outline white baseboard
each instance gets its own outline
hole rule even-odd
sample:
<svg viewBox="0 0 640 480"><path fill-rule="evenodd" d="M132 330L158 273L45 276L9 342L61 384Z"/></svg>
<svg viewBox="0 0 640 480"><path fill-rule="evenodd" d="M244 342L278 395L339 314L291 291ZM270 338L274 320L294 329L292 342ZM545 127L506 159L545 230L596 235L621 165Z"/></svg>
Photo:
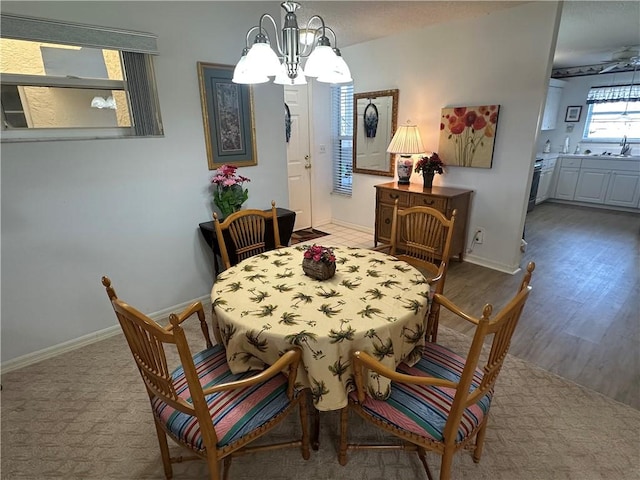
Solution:
<svg viewBox="0 0 640 480"><path fill-rule="evenodd" d="M365 233L367 233L373 235L374 233L374 229L367 227L346 222L334 219L332 219L330 223L347 228Z"/></svg>
<svg viewBox="0 0 640 480"><path fill-rule="evenodd" d="M122 331L119 324L107 328L34 352L3 362L0 366L0 372L6 373L40 362L56 356L114 336L120 334ZM210 302L210 296L206 295L190 301L175 305L147 315L155 321L159 321L168 317L170 313L180 312L190 305L195 302L200 301L204 304Z"/></svg>
<svg viewBox="0 0 640 480"><path fill-rule="evenodd" d="M481 266L485 267L505 273L513 275L521 271L521 267L519 266L515 268L512 266L499 263L488 260L482 257L479 257L472 254L466 254L464 257L464 261Z"/></svg>

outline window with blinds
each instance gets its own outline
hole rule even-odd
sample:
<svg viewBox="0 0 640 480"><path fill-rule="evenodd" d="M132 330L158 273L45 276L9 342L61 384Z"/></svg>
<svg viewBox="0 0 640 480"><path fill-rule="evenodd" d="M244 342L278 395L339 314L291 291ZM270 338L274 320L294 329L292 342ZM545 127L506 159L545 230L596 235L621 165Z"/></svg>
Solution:
<svg viewBox="0 0 640 480"><path fill-rule="evenodd" d="M157 54L156 37L152 34L3 14L0 33L0 54L3 60L0 72L2 115L2 141L25 141L39 139L105 138L127 136L159 136L163 134L153 70L152 55Z"/></svg>
<svg viewBox="0 0 640 480"><path fill-rule="evenodd" d="M352 192L353 131L353 84L347 85L336 85L331 87L332 95L332 133L333 155L333 193L342 195L351 196Z"/></svg>
<svg viewBox="0 0 640 480"><path fill-rule="evenodd" d="M608 142L619 142L622 137L626 136L628 140L637 141L640 137L640 84L635 84L593 87L589 91L586 102L588 107L583 140L588 140Z"/></svg>

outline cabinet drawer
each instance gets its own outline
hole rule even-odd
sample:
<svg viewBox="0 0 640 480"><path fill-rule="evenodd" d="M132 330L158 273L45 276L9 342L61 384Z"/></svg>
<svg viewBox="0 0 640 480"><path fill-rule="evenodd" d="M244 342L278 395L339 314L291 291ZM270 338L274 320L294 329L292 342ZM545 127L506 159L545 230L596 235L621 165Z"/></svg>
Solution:
<svg viewBox="0 0 640 480"><path fill-rule="evenodd" d="M378 189L379 200L381 203L394 204L397 198L399 207L408 207L409 205L410 194L409 193L396 190Z"/></svg>
<svg viewBox="0 0 640 480"><path fill-rule="evenodd" d="M446 213L447 199L425 195L415 195L411 197L410 204L411 207L416 206L425 206L433 208L443 213Z"/></svg>
<svg viewBox="0 0 640 480"><path fill-rule="evenodd" d="M390 243L391 235L391 228L392 224L393 214L394 207L387 204L379 204L377 212L377 226L376 224L377 230L378 241L385 243Z"/></svg>
<svg viewBox="0 0 640 480"><path fill-rule="evenodd" d="M580 158L564 157L562 158L561 159L561 166L564 167L580 168L582 161L582 159Z"/></svg>

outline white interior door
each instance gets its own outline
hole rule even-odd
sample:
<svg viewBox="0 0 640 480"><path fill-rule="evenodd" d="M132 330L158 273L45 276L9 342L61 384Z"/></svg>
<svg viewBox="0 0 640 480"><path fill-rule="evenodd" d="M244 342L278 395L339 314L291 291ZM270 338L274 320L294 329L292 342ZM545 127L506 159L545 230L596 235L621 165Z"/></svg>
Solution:
<svg viewBox="0 0 640 480"><path fill-rule="evenodd" d="M287 146L288 183L289 193L289 208L296 212L294 230L312 227L311 182L311 167L309 129L309 113L308 90L306 86L284 86L284 93L285 104L289 109L291 122L290 135Z"/></svg>

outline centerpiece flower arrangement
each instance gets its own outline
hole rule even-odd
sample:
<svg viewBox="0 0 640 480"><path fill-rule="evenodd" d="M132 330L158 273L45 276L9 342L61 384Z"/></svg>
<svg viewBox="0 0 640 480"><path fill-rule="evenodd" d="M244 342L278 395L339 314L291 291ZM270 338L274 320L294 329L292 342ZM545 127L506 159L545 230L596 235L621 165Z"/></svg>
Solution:
<svg viewBox="0 0 640 480"><path fill-rule="evenodd" d="M332 277L335 273L336 265L336 258L332 249L324 246L313 244L304 250L302 267L306 275L321 280L325 280Z"/></svg>
<svg viewBox="0 0 640 480"><path fill-rule="evenodd" d="M213 188L213 198L214 202L224 217L225 217L236 211L240 210L241 206L248 198L248 189L242 187L245 182L250 182L249 178L236 174L237 167L232 165L225 164L216 171L211 181Z"/></svg>
<svg viewBox="0 0 640 480"><path fill-rule="evenodd" d="M425 187L430 188L435 174L443 174L445 165L436 152L434 152L429 156L423 156L416 162L415 169L415 173L422 173Z"/></svg>

